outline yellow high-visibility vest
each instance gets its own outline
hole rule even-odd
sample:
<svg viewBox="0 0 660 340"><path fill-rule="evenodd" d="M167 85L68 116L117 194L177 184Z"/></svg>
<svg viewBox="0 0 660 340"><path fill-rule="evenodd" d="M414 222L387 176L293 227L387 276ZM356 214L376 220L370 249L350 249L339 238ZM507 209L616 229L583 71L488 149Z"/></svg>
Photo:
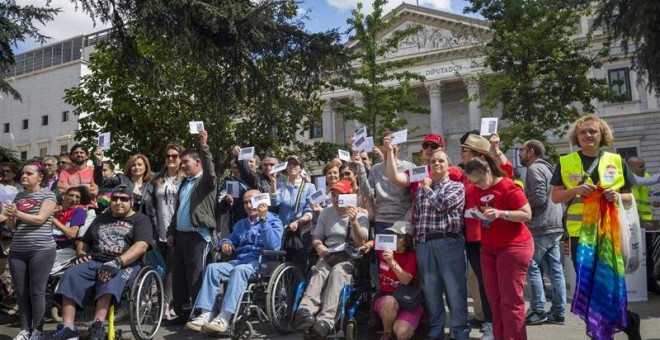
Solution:
<svg viewBox="0 0 660 340"><path fill-rule="evenodd" d="M650 190L649 186L635 186L632 188L632 192L635 199L640 220L644 221L648 221L652 220L652 210L650 202ZM651 176L647 173L644 173L644 178L648 178Z"/></svg>
<svg viewBox="0 0 660 340"><path fill-rule="evenodd" d="M598 165L599 185L605 188L611 188L617 191L625 184L625 178L623 173L622 158L617 154L606 152L602 152ZM568 189L577 186L586 171L583 167L581 159L578 152L574 152L560 157L561 175L565 188ZM581 196L577 195L567 210L567 229L570 236L577 238L580 234L583 210L583 200ZM593 184L592 178L588 178L585 183Z"/></svg>

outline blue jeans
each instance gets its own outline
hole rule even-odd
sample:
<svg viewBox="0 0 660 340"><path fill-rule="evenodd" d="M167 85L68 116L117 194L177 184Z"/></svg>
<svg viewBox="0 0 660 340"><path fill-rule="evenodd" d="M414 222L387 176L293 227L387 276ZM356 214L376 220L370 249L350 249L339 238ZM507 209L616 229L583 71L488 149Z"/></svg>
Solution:
<svg viewBox="0 0 660 340"><path fill-rule="evenodd" d="M540 269L541 264L549 276L552 289L552 306L550 311L553 315L563 317L565 316L566 290L564 274L560 256L561 250L559 245L563 232L541 235L534 235L534 253L528 270L527 277L531 291L531 297L530 306L531 310L537 313L545 312L545 306L546 300L544 292L544 287L543 280Z"/></svg>
<svg viewBox="0 0 660 340"><path fill-rule="evenodd" d="M448 238L431 240L417 245L418 271L427 303L425 305L430 325L428 338L444 338L444 328L446 316L445 311L444 294L446 294L450 311L452 334L456 340L467 340L469 336L467 296L467 264L465 252L465 240L462 236L458 238Z"/></svg>
<svg viewBox="0 0 660 340"><path fill-rule="evenodd" d="M202 286L199 293L195 308L207 311L212 311L218 294L220 284L226 281L229 281L222 303L221 310L233 314L236 312L242 292L246 290L249 278L256 273L257 267L257 261L245 264L240 264L238 260L228 261L229 262L214 263L207 266L202 279Z"/></svg>

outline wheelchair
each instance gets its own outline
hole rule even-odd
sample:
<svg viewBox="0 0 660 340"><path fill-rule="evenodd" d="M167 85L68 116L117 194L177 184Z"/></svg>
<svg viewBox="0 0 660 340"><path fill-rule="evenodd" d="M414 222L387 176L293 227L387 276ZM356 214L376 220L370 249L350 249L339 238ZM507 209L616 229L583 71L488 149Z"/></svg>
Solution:
<svg viewBox="0 0 660 340"><path fill-rule="evenodd" d="M134 280L124 287L120 301L116 305L111 305L108 314L108 340L122 339L122 329L116 329L115 324L116 319L123 319L119 314L128 315L131 331L133 338L142 340L154 338L160 326L164 311L164 292L162 280L156 268L158 265L150 263L146 254L141 259L142 264ZM51 312L52 318L58 322L62 321L60 314L61 307L54 297L65 270L74 265L70 263L49 277L46 293L52 303ZM92 322L95 312L95 303L90 303L80 312L76 312L76 322ZM122 313L115 313L118 309Z"/></svg>
<svg viewBox="0 0 660 340"><path fill-rule="evenodd" d="M335 319L334 327L325 339L339 339L354 340L358 339L358 326L361 324L366 324L370 316L370 306L376 291L371 282L370 273L370 264L368 256L364 256L355 262L355 269L352 277L351 284L344 285L340 292L339 305ZM307 287L309 278L298 283L295 289L295 298L293 308L293 312L297 311L298 307Z"/></svg>
<svg viewBox="0 0 660 340"><path fill-rule="evenodd" d="M294 330L292 326L294 294L297 283L303 281L303 275L297 267L291 263L282 261L287 251L261 250L258 262L258 270L248 281L248 286L241 294L238 307L230 322L230 326L227 332L220 334L236 339L252 339L255 330L249 320L255 317L261 322L270 322L275 329L281 334L288 334ZM220 306L223 295L219 293L216 306ZM270 261L269 258L278 258L278 261Z"/></svg>

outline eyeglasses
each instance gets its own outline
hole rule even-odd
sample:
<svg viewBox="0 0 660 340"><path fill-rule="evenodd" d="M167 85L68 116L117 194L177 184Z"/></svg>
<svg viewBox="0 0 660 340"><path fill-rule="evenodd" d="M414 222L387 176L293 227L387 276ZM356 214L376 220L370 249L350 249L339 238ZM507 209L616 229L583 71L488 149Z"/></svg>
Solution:
<svg viewBox="0 0 660 340"><path fill-rule="evenodd" d="M129 202L131 199L131 197L127 196L117 196L113 195L112 197L111 195L111 202L114 202L118 200L122 202Z"/></svg>
<svg viewBox="0 0 660 340"><path fill-rule="evenodd" d="M56 164L52 163L44 163L44 165L43 163L44 167L53 168L57 166Z"/></svg>
<svg viewBox="0 0 660 340"><path fill-rule="evenodd" d="M164 156L167 158L165 159L178 159L179 157L179 155L177 154L168 154Z"/></svg>
<svg viewBox="0 0 660 340"><path fill-rule="evenodd" d="M422 149L426 150L427 149L435 150L439 148L440 146L439 144L431 143L426 143L422 144Z"/></svg>
<svg viewBox="0 0 660 340"><path fill-rule="evenodd" d="M345 177L352 176L353 174L353 173L349 171L346 171L342 173L342 176Z"/></svg>

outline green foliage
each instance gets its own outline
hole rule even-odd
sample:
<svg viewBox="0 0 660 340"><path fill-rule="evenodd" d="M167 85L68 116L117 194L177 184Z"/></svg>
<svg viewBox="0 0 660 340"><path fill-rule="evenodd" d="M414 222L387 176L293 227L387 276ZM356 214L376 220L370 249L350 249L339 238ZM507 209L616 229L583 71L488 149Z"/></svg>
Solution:
<svg viewBox="0 0 660 340"><path fill-rule="evenodd" d="M66 101L77 107L76 114L90 114L80 119L81 127L75 138L94 142L99 130L112 132L112 147L108 155L122 162L135 152L142 152L154 157L153 164L159 164L160 151L169 141L183 141L189 148L195 139L188 132L188 120L203 120L209 135L209 144L219 159L226 158L232 145L255 146L258 153L284 153L302 147L297 137L302 135L310 120L320 118L321 106L318 96L326 86L325 81L338 64L345 60L337 32L308 33L297 13L297 2L292 0L254 2L243 0L223 1L209 0L130 2L118 7L109 6L110 0L80 0L81 7L99 20L113 23L115 28L110 39L94 53L90 67L92 74L83 78L80 87L67 92Z"/></svg>
<svg viewBox="0 0 660 340"><path fill-rule="evenodd" d="M382 61L388 54L396 50L404 39L417 33L423 28L419 25L413 25L396 31L388 37L383 39L381 35L389 30L397 23L398 14L393 11L387 19L382 17L383 7L388 0L374 0L373 5L373 12L367 16L362 11L362 3L358 4L357 8L352 11L352 17L347 20L354 34L348 42L356 44L349 52L352 67L344 70L332 82L335 87L353 90L361 95L361 105L357 105L354 101L341 102L336 105L335 110L344 114L347 119L356 120L368 126L373 135L378 135L386 130L398 130L408 123L401 115L405 113L428 113L427 109L416 104L416 93L411 91L411 82L424 80L423 76L411 72L398 70L414 64L418 59L412 58L389 61Z"/></svg>
<svg viewBox="0 0 660 340"><path fill-rule="evenodd" d="M50 0L45 2L45 7L39 7L32 5L25 6L17 4L17 0L4 0L0 2L0 94L8 94L15 100L22 100L21 95L4 79L6 74L8 74L11 66L15 64L14 54L11 48L19 42L25 42L26 39L32 39L40 43L44 43L49 37L43 35L35 25L37 23L43 25L54 17L60 10L53 8L49 8Z"/></svg>
<svg viewBox="0 0 660 340"><path fill-rule="evenodd" d="M0 146L0 162L10 162L19 163L20 161L16 155L16 151Z"/></svg>
<svg viewBox="0 0 660 340"><path fill-rule="evenodd" d="M496 74L483 74L479 76L482 86L481 106L486 115L498 109L502 109L502 118L510 123L499 129L504 145L512 145L532 138L546 142L548 133L560 137L564 135L568 124L577 119L581 113L592 113L595 109L591 100L607 101L611 102L619 99L608 85L605 79L589 78L590 69L601 67L600 59L607 56L608 47L595 51L591 50L591 36L581 39L574 39L582 10L577 1L532 0L470 0L472 5L465 11L477 13L490 21L493 37L484 47L485 66Z"/></svg>
<svg viewBox="0 0 660 340"><path fill-rule="evenodd" d="M626 53L632 52L633 67L640 75L646 75L648 79L648 87L652 87L660 93L660 1L656 0L598 0L585 2L593 4L596 10L596 16L593 27L604 27L611 43L618 39Z"/></svg>

